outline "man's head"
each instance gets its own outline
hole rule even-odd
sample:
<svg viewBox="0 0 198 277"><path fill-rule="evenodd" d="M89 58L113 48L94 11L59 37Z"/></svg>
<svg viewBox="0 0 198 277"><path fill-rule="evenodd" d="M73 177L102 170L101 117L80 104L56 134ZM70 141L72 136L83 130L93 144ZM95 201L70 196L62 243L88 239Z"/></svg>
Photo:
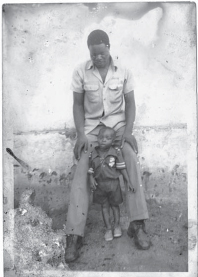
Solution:
<svg viewBox="0 0 198 277"><path fill-rule="evenodd" d="M90 56L94 64L97 68L104 68L109 65L110 57L110 51L109 53L110 47L109 38L107 34L104 31L100 30L93 30L89 35L87 40L87 44L90 52Z"/></svg>
<svg viewBox="0 0 198 277"><path fill-rule="evenodd" d="M103 44L109 48L110 48L109 38L107 34L107 33L102 30L98 30L100 29L96 30L95 30L90 33L87 39L87 41L88 49L92 44L92 46L95 45Z"/></svg>
<svg viewBox="0 0 198 277"><path fill-rule="evenodd" d="M113 128L108 127L104 127L100 129L98 136L98 143L100 148L104 150L107 149L109 149L113 143L116 136L116 134Z"/></svg>

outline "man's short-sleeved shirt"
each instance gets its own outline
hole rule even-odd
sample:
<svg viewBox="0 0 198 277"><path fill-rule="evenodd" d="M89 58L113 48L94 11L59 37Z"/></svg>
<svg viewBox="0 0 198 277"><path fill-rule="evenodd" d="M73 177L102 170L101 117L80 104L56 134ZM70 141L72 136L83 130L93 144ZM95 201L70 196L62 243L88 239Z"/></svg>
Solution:
<svg viewBox="0 0 198 277"><path fill-rule="evenodd" d="M110 148L106 154L104 158L101 158L98 151L99 147L97 145L91 153L90 154L89 160L90 159L89 165L90 167L93 171L93 175L95 179L99 182L102 181L100 182L110 179L117 179L121 173L118 171L126 168L126 165L122 156L122 154L121 150L117 150L113 147Z"/></svg>
<svg viewBox="0 0 198 277"><path fill-rule="evenodd" d="M111 61L107 75L104 84L97 68L96 68L91 60L85 62L81 64L75 69L73 73L71 86L71 90L77 93L84 93L84 101L85 123L85 133L87 134L91 132L95 127L101 123L105 124L107 126L117 129L125 125L125 110L124 95L134 90L134 82L133 77L131 71L121 66L115 59L114 61L111 57Z"/></svg>

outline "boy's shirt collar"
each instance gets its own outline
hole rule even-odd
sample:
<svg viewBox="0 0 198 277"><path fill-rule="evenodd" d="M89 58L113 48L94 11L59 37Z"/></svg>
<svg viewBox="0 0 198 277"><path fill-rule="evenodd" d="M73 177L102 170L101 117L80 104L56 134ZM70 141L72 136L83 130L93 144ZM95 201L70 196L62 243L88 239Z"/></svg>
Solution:
<svg viewBox="0 0 198 277"><path fill-rule="evenodd" d="M98 152L99 146L96 146L92 152L92 160L97 157L101 157L100 156ZM111 146L110 148L106 153L105 158L110 155L111 155L115 156L116 154L116 153L115 149Z"/></svg>

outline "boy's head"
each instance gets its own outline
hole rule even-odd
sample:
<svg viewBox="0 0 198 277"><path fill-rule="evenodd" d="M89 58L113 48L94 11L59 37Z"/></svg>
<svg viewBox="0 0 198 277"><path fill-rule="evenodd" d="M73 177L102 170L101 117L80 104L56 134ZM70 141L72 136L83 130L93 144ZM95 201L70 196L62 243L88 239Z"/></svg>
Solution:
<svg viewBox="0 0 198 277"><path fill-rule="evenodd" d="M100 148L105 150L106 149L110 148L112 145L114 141L116 134L113 128L107 127L103 127L105 128L100 129L98 136L98 144Z"/></svg>

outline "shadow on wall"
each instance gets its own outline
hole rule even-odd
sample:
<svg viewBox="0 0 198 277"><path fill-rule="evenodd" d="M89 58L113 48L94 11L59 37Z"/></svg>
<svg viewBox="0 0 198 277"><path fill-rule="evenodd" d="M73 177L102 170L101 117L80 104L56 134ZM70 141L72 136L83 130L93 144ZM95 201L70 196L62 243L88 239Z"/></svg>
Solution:
<svg viewBox="0 0 198 277"><path fill-rule="evenodd" d="M118 18L122 18L130 20L138 20L148 12L158 7L164 9L163 3L133 3L133 5L130 4L132 3L84 3L84 5L88 7L90 12L94 12L98 14L101 21L103 17L105 17L110 15Z"/></svg>

